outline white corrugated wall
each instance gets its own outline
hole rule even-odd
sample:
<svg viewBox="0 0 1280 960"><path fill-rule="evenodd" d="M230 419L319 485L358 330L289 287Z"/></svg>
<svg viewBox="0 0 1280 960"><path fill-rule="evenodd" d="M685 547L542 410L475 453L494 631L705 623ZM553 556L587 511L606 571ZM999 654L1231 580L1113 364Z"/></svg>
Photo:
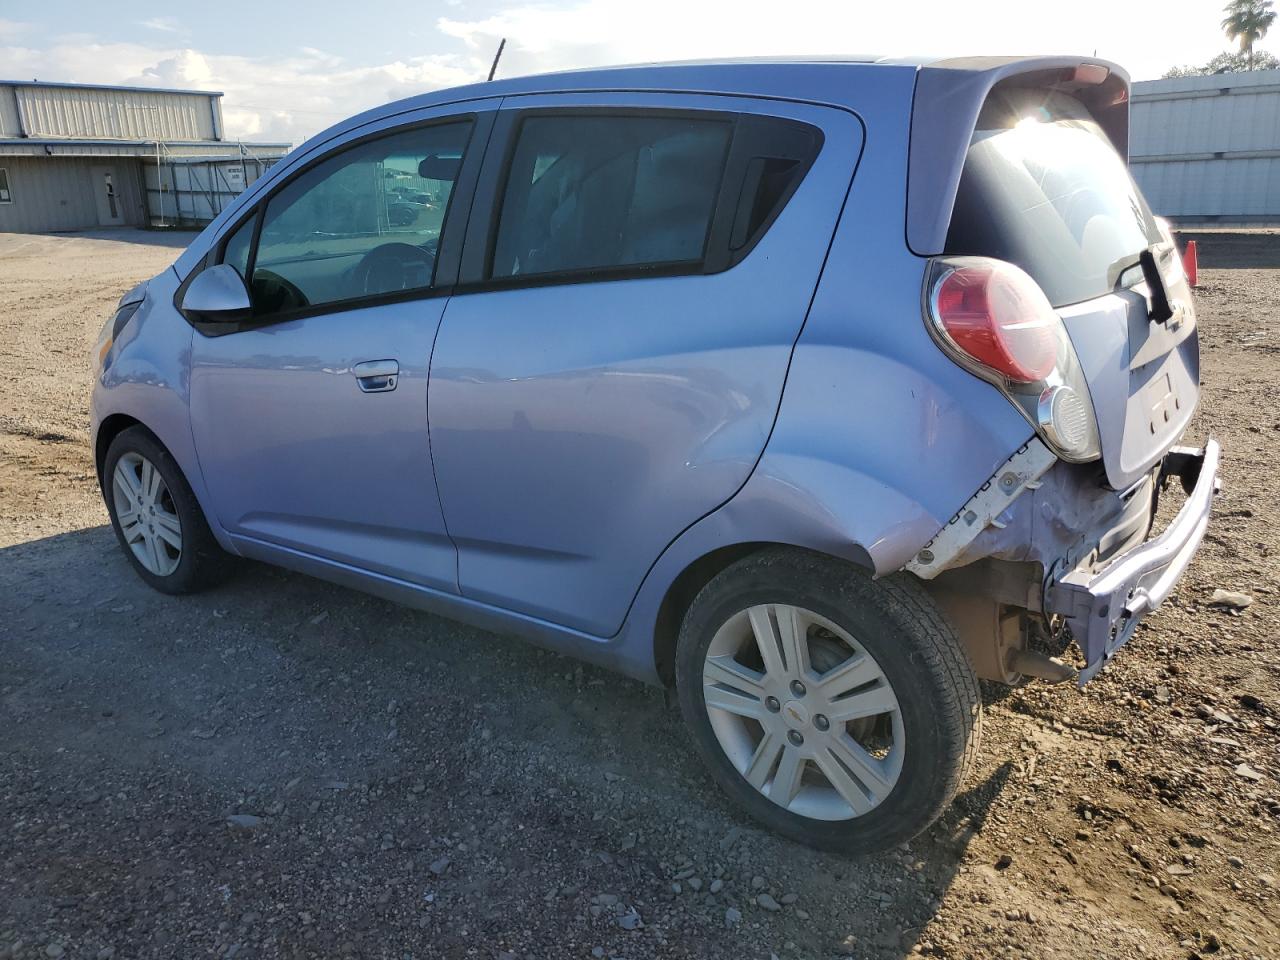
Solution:
<svg viewBox="0 0 1280 960"><path fill-rule="evenodd" d="M144 225L145 217L141 188L141 173L138 160L126 158L33 158L0 156L0 167L7 172L12 202L0 204L0 232L40 232L97 228L101 226L95 194L95 168L110 168L125 225Z"/></svg>
<svg viewBox="0 0 1280 960"><path fill-rule="evenodd" d="M18 137L23 135L17 105L16 95L14 86L0 85L0 137Z"/></svg>
<svg viewBox="0 0 1280 960"><path fill-rule="evenodd" d="M1130 159L1134 175L1156 214L1187 222L1280 222L1280 69L1134 83L1131 106Z"/></svg>

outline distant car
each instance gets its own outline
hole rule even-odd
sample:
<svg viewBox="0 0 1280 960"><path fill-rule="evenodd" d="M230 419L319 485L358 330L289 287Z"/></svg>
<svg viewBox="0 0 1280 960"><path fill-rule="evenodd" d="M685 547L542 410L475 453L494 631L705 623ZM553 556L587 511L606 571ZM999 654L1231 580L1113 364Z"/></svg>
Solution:
<svg viewBox="0 0 1280 960"><path fill-rule="evenodd" d="M1125 167L1129 81L1118 67L1085 58L925 61L770 61L659 65L517 79L424 95L342 123L306 143L251 187L163 273L127 294L104 331L92 409L93 448L110 518L130 563L153 588L177 594L215 583L231 554L259 559L501 631L673 688L712 775L747 812L781 833L819 847L857 852L892 847L924 829L947 807L977 749L981 704L976 680L1071 679L1076 669L1047 655L1074 635L1089 679L1175 587L1203 536L1217 484L1218 446L1177 447L1199 400L1195 306L1169 231L1151 212ZM443 223L415 231L381 213L383 170L412 170L442 185ZM1172 524L1149 541L1158 495L1175 478L1189 493Z"/></svg>
<svg viewBox="0 0 1280 960"><path fill-rule="evenodd" d="M387 206L388 223L392 226L408 226L413 225L424 208L422 204L406 201L389 202Z"/></svg>

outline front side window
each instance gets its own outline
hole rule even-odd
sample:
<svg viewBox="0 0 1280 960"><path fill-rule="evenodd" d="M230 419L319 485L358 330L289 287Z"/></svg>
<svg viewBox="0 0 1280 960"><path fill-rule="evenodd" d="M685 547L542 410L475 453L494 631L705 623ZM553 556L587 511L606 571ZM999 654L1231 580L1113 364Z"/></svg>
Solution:
<svg viewBox="0 0 1280 960"><path fill-rule="evenodd" d="M521 125L502 200L490 276L496 279L700 263L704 255L732 132L731 121L669 117L560 115L527 117Z"/></svg>
<svg viewBox="0 0 1280 960"><path fill-rule="evenodd" d="M250 242L243 227L227 241L222 260L252 275L251 289L255 315L264 316L365 298L425 289L432 285L437 250L455 181L472 127L470 120L403 131L356 145L318 163L285 186L267 201L256 250L251 257L246 255Z"/></svg>
<svg viewBox="0 0 1280 960"><path fill-rule="evenodd" d="M248 267L254 231L256 224L256 217L250 217L227 240L223 251L222 262L231 265L244 280L248 281Z"/></svg>
<svg viewBox="0 0 1280 960"><path fill-rule="evenodd" d="M0 203L11 203L12 201L7 170L4 168L0 168Z"/></svg>

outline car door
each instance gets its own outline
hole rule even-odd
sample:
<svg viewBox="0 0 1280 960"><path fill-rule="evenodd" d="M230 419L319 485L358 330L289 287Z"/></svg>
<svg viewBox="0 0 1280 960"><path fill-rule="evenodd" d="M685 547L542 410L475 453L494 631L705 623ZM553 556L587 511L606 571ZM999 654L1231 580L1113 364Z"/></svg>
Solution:
<svg viewBox="0 0 1280 960"><path fill-rule="evenodd" d="M240 324L196 324L191 363L191 428L217 520L233 536L254 545L291 550L456 593L456 555L445 529L433 476L427 425L427 380L431 348L456 270L471 192L497 101L483 101L449 111L428 110L373 132L364 129L300 168L233 230L212 256L233 265L250 282L253 316Z"/></svg>
<svg viewBox="0 0 1280 960"><path fill-rule="evenodd" d="M447 307L432 358L429 417L442 506L458 555L461 594L602 637L616 633L648 568L682 530L730 498L744 484L768 439L790 359L863 144L860 121L848 112L811 105L704 95L605 93L528 96L504 100L470 222L458 290Z"/></svg>

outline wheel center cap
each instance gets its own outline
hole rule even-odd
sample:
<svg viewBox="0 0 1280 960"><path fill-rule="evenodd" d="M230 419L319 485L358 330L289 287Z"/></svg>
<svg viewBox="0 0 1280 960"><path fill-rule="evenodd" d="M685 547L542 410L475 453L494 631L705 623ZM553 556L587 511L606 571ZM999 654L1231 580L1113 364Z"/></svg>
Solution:
<svg viewBox="0 0 1280 960"><path fill-rule="evenodd" d="M783 717L788 726L794 728L808 727L810 723L810 714L806 707L798 700L790 700L785 703L781 711Z"/></svg>

